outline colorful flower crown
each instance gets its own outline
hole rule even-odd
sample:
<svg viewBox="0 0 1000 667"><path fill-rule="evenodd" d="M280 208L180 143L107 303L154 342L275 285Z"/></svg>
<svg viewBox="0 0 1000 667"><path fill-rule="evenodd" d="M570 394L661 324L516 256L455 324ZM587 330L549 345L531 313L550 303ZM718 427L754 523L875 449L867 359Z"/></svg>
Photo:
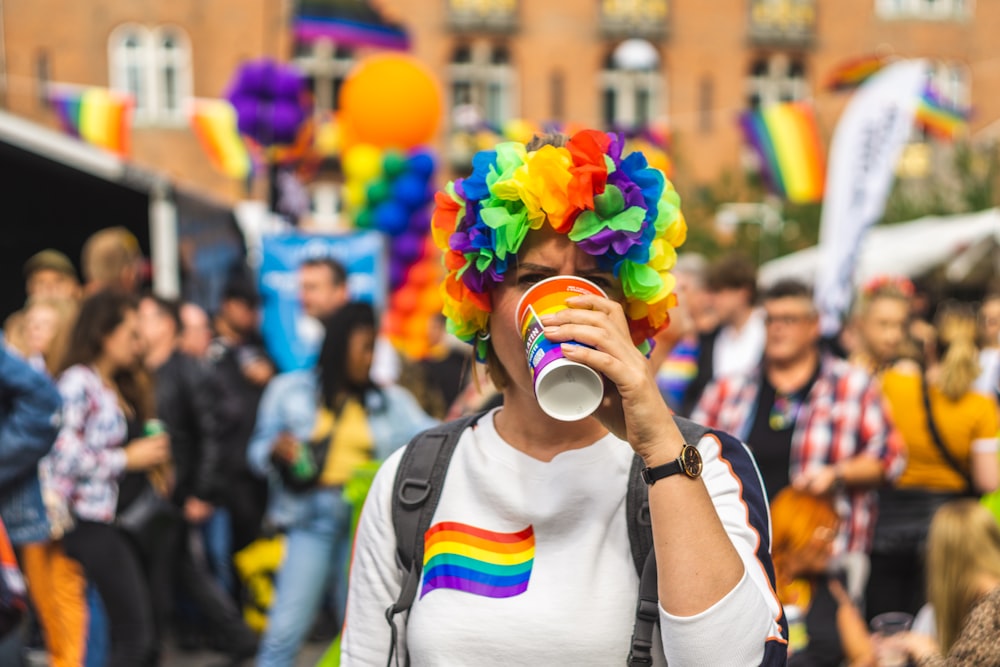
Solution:
<svg viewBox="0 0 1000 667"><path fill-rule="evenodd" d="M861 288L860 292L864 297L871 298L885 294L898 294L905 297L910 298L914 296L915 290L914 284L907 278L903 276L881 275L877 275L868 280Z"/></svg>
<svg viewBox="0 0 1000 667"><path fill-rule="evenodd" d="M498 144L493 151L481 151L474 156L471 176L451 182L435 196L436 205L432 225L433 240L443 252L447 273L442 289L449 332L469 343L486 328L492 307L490 291L502 281L508 268L516 265L516 257L528 232L546 225L568 237L621 280L632 339L640 347L669 322L668 309L676 304L675 279L669 272L676 262L676 248L684 242L687 230L676 191L660 170L649 167L643 153L634 152L622 159L623 137L586 129L573 135L563 148L547 145L529 153L523 143L511 142Z"/></svg>

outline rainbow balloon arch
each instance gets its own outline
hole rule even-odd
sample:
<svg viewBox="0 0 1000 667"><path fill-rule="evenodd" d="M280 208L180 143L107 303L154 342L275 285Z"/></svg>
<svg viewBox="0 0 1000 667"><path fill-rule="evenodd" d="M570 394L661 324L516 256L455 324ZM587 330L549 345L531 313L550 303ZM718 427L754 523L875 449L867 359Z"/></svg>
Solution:
<svg viewBox="0 0 1000 667"><path fill-rule="evenodd" d="M346 216L357 229L373 229L383 233L389 241L389 295L382 330L405 357L418 360L429 352L428 326L432 318L441 311L442 301L439 290L444 274L439 252L429 236L437 160L429 145L437 130L442 111L441 93L431 72L412 56L396 53L379 53L360 62L346 79L341 94L341 109L336 116L344 177L343 201Z"/></svg>

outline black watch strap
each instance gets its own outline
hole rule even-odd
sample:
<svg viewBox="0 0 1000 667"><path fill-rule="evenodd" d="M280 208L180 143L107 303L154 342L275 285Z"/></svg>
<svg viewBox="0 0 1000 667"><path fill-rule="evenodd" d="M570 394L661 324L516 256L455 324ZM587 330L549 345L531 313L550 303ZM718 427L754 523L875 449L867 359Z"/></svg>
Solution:
<svg viewBox="0 0 1000 667"><path fill-rule="evenodd" d="M657 481L683 472L688 477L694 479L700 476L702 469L702 461L699 450L695 447L686 443L677 459L658 466L644 468L641 472L642 479L649 485L653 485Z"/></svg>

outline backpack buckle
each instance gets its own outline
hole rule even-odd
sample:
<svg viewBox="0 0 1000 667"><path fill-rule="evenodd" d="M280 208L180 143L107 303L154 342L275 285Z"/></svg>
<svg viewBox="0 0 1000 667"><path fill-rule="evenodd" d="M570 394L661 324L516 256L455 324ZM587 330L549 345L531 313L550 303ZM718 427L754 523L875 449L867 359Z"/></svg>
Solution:
<svg viewBox="0 0 1000 667"><path fill-rule="evenodd" d="M430 495L431 487L430 483L425 480L410 478L406 478L401 483L398 494L398 498L401 505L408 510L412 510L421 507L426 501ZM417 495L410 494L411 491Z"/></svg>
<svg viewBox="0 0 1000 667"><path fill-rule="evenodd" d="M645 621L653 623L659 620L659 606L657 601L639 598L636 614L637 617Z"/></svg>

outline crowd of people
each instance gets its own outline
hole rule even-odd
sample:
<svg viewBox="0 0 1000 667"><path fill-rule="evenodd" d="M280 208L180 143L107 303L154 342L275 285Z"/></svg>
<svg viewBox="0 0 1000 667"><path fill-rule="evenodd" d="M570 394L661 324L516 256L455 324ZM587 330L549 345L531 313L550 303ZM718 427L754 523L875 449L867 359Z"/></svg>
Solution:
<svg viewBox="0 0 1000 667"><path fill-rule="evenodd" d="M437 198L434 238L446 255L445 313L429 323L433 351L420 361L401 360L381 333L374 308L351 298L345 268L329 257L306 258L298 273L302 309L319 332L307 368L278 370L260 336L259 297L245 271L234 271L214 312L144 291L139 243L123 228L102 229L83 246L79 268L58 250L42 250L24 264L26 305L4 322L0 359L0 516L24 576L32 614L2 644L0 663L38 643L54 667L156 665L169 638L184 649L209 649L266 667L290 667L306 641L339 637L341 665L382 665L396 653L418 664L616 664L646 652L651 664L883 665L1000 665L1000 518L975 500L1000 486L1000 292L988 292L978 304L945 301L932 310L907 278L886 275L862 286L840 335L824 339L809 286L787 279L760 289L754 264L737 253L709 260L683 251L672 271L677 302L666 318L667 257L683 239L683 220L671 185L656 170L622 155L607 135L586 132L500 146ZM566 424L547 417L537 403L513 309L525 290L545 277L585 276L610 295L578 297L540 326L565 354L605 376L605 400L592 418ZM435 499L414 545L417 563L400 540L400 482L419 467L401 447L427 429L455 448L426 494ZM613 208L612 188L646 226L616 240L566 231L572 215ZM235 563L243 553L277 534L284 536L271 591L264 596ZM545 221L498 246L500 234L476 236L476 225L510 226L519 205L529 217L542 200ZM650 578L657 632L639 642L635 594ZM548 177L518 182L518 167L550 175L563 169L578 193L559 201ZM640 470L646 543L640 550L629 513ZM904 613L909 631L890 636L875 630L879 616ZM367 505L348 489L364 476L372 486ZM246 608L262 604L266 623L253 622ZM473 416L452 433L438 424Z"/></svg>

